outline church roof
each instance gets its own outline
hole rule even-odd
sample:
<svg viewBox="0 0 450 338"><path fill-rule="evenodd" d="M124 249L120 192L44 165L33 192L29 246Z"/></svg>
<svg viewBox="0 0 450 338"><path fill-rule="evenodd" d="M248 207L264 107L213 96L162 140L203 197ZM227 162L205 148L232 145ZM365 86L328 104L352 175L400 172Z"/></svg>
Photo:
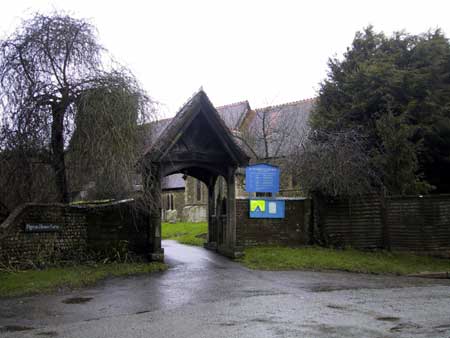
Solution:
<svg viewBox="0 0 450 338"><path fill-rule="evenodd" d="M240 126L247 113L250 109L249 101L242 101L236 103L220 106L216 108L220 116L230 130L237 130Z"/></svg>
<svg viewBox="0 0 450 338"><path fill-rule="evenodd" d="M292 152L294 146L298 146L302 140L306 135L309 128L308 123L309 117L315 103L315 98L303 100L282 104L255 109L247 120L246 125L243 131L245 138L256 155L260 158L271 158L285 156Z"/></svg>
<svg viewBox="0 0 450 338"><path fill-rule="evenodd" d="M176 174L169 175L163 178L161 184L162 191L163 190L178 189L182 188L181 189L185 188L185 184L186 184L185 180L183 177L184 175L180 173L176 173Z"/></svg>

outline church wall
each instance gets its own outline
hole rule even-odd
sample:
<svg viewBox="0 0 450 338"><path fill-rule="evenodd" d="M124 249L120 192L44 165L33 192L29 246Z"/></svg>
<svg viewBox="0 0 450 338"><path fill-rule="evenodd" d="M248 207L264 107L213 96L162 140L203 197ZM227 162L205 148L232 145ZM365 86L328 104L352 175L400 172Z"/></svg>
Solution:
<svg viewBox="0 0 450 338"><path fill-rule="evenodd" d="M192 177L188 176L186 180L185 190L184 197L185 198L183 212L182 216L182 220L188 222L207 222L207 205L208 193L206 185L202 182Z"/></svg>
<svg viewBox="0 0 450 338"><path fill-rule="evenodd" d="M182 220L183 210L185 203L185 189L173 189L169 190L164 190L162 193L162 222L178 222Z"/></svg>

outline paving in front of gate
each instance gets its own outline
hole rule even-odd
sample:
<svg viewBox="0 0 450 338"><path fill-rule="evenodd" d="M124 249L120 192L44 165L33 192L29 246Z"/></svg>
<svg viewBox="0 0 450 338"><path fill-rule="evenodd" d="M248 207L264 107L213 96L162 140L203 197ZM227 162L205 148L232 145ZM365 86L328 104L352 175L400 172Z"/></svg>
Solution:
<svg viewBox="0 0 450 338"><path fill-rule="evenodd" d="M79 338L176 337L258 337L450 337L450 281L331 272L305 272L301 271L281 272L254 271L244 268L238 264L204 249L181 245L171 241L164 241L167 263L171 266L168 271L147 276L109 279L94 287L73 291L63 291L56 294L6 299L0 299L0 337L75 337Z"/></svg>

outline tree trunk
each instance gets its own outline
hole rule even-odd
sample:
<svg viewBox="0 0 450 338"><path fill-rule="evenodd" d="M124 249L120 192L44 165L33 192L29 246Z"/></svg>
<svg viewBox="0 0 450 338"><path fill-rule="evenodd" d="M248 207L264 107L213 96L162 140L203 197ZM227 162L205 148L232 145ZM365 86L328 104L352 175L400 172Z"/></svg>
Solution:
<svg viewBox="0 0 450 338"><path fill-rule="evenodd" d="M51 129L52 166L54 171L55 177L55 181L58 194L58 201L64 203L68 203L69 199L67 185L64 152L64 109L58 107L54 107L52 112L53 118Z"/></svg>

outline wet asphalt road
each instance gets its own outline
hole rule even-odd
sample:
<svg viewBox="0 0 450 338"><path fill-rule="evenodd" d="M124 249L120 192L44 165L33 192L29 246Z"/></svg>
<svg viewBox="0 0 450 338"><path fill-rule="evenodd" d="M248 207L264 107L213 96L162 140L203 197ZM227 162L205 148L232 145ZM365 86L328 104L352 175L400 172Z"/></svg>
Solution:
<svg viewBox="0 0 450 338"><path fill-rule="evenodd" d="M249 270L225 258L203 249L181 245L171 241L165 241L166 261L171 267L168 271L147 276L109 279L94 287L81 290L60 292L56 294L0 300L0 337L75 337L79 338L176 337L258 337L450 337L450 281L376 276L349 273L292 271L288 272L266 272ZM74 298L85 302L70 304Z"/></svg>

